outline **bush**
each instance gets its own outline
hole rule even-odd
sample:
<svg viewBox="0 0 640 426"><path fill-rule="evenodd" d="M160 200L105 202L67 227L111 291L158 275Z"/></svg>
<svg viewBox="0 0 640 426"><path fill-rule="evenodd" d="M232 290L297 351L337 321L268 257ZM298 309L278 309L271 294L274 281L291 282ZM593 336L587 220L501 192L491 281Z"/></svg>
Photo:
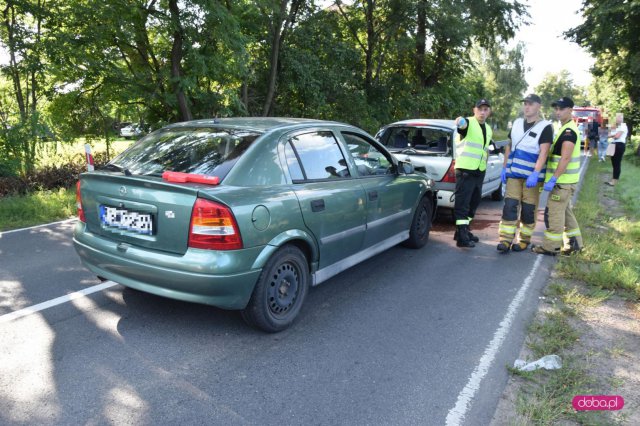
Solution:
<svg viewBox="0 0 640 426"><path fill-rule="evenodd" d="M56 190L60 188L71 188L76 182L80 173L86 171L86 164L83 156L67 163L59 165L45 167L26 174L25 176L0 176L0 197L12 195L24 195L32 192L46 190ZM95 165L98 167L105 165L108 161L105 153L99 153L94 156Z"/></svg>

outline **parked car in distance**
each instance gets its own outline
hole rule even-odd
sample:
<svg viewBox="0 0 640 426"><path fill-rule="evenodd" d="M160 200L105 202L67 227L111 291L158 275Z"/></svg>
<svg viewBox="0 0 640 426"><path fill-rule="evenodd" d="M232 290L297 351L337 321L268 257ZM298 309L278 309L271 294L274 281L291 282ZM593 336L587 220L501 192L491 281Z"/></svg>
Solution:
<svg viewBox="0 0 640 426"><path fill-rule="evenodd" d="M454 120L432 119L413 119L393 123L381 128L375 137L399 160L405 162L411 162L417 170L425 170L430 179L435 180L435 188L437 192L437 209L453 209L454 205L456 148L455 143L459 138ZM488 196L497 201L502 200L506 188L502 185L501 178L504 156L495 145L491 144L482 192L483 197Z"/></svg>
<svg viewBox="0 0 640 426"><path fill-rule="evenodd" d="M74 231L74 246L84 265L98 276L146 292L175 299L240 310L246 322L268 332L278 332L291 324L298 314L310 286L317 285L348 268L399 243L417 249L427 244L435 205L433 182L421 173L415 173L411 165L399 161L366 132L347 124L304 119L276 118L231 118L194 121L169 125L142 138L102 169L82 174L77 185L78 222Z"/></svg>
<svg viewBox="0 0 640 426"><path fill-rule="evenodd" d="M143 135L144 132L142 127L138 124L130 124L126 126L125 126L120 129L120 136L125 138L128 139L137 138Z"/></svg>

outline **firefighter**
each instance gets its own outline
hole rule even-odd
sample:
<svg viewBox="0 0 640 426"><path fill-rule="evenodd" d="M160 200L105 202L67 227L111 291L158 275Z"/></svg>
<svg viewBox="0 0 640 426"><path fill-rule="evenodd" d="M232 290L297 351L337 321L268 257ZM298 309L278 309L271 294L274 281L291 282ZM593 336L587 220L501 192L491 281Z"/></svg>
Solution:
<svg viewBox="0 0 640 426"><path fill-rule="evenodd" d="M489 146L492 136L491 126L486 124L486 119L491 115L491 105L486 99L481 99L475 104L473 117L457 117L456 122L458 133L461 139L456 145L456 158L455 166L456 182L454 208L454 214L456 222L456 230L454 236L458 247L474 247L479 238L471 233L469 227L481 199L481 191L487 165Z"/></svg>
<svg viewBox="0 0 640 426"><path fill-rule="evenodd" d="M501 221L499 225L499 242L496 249L502 253L507 253L511 250L518 252L526 250L531 242L531 237L535 228L537 211L540 192L540 184L544 181L547 157L553 138L553 127L550 121L542 120L540 116L541 98L535 94L529 94L522 100L524 117L516 119L509 134L510 143L505 149L505 161L501 178L506 187L505 202ZM519 241L513 242L519 226Z"/></svg>
<svg viewBox="0 0 640 426"><path fill-rule="evenodd" d="M549 193L545 215L545 221L546 229L542 246L533 246L532 251L537 254L554 255L559 253L566 255L580 251L583 245L581 233L579 226L572 210L571 200L576 188L579 179L580 167L580 140L579 131L572 117L574 103L572 99L567 97L562 97L551 104L553 108L561 126L555 137L550 149L543 190ZM565 240L567 245L562 248Z"/></svg>

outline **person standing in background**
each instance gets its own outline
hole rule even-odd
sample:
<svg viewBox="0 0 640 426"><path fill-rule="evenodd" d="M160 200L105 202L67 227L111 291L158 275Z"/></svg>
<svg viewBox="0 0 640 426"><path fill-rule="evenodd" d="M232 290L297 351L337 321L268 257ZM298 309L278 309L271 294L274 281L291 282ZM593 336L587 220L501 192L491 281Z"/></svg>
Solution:
<svg viewBox="0 0 640 426"><path fill-rule="evenodd" d="M615 144L615 151L611 159L613 170L612 180L605 183L611 186L615 186L618 182L621 172L621 165L622 159L626 146L626 141L628 130L626 123L623 122L623 113L616 113L616 128L608 137L613 139L611 143Z"/></svg>
<svg viewBox="0 0 640 426"><path fill-rule="evenodd" d="M588 129L589 148L591 157L596 155L596 150L599 140L599 131L600 127L599 123L595 120L590 119Z"/></svg>
<svg viewBox="0 0 640 426"><path fill-rule="evenodd" d="M607 148L608 144L608 137L609 133L608 126L608 119L605 118L603 121L603 125L599 127L599 135L598 150L599 162L604 162Z"/></svg>

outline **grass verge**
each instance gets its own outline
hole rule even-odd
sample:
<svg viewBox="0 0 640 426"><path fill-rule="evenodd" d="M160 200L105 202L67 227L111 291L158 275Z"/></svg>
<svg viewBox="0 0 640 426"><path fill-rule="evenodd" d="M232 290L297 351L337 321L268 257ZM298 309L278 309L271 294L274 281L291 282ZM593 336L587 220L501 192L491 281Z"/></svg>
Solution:
<svg viewBox="0 0 640 426"><path fill-rule="evenodd" d="M640 239L640 188L637 184L640 179L640 167L635 165L635 160L627 157L623 163L620 183L613 189L602 188L601 174L610 173L611 167L609 163L600 163L592 160L580 193L579 202L574 210L585 241L585 248L581 255L560 260L556 269L562 277L581 281L594 288L613 290L618 294L634 302L640 301L640 248L637 243ZM602 197L598 195L600 191L605 191Z"/></svg>
<svg viewBox="0 0 640 426"><path fill-rule="evenodd" d="M640 161L628 156L623 163L621 180L615 189L602 186L603 174L611 173L611 163L598 163L596 159L592 160L579 195L579 200L574 210L583 234L585 248L579 255L560 259L556 266L557 280L549 284L545 290L547 304L528 329L527 348L533 360L552 353L563 357L563 366L560 370L524 372L508 367L511 374L522 378L514 408L519 416L518 424L546 425L573 422L580 424L618 424L624 417L624 413L606 412L575 412L570 404L575 395L602 394L617 388L610 378L600 377L591 369L594 353L588 346L578 345L581 335L577 325L583 312L616 295L640 307L640 247L637 243L640 239L640 188L637 184L640 179Z"/></svg>
<svg viewBox="0 0 640 426"><path fill-rule="evenodd" d="M71 218L76 214L75 197L75 188L66 189L62 188L56 191L41 191L24 196L13 196L3 197L0 203L0 231L25 227Z"/></svg>
<svg viewBox="0 0 640 426"><path fill-rule="evenodd" d="M56 190L35 192L22 196L7 196L0 198L0 231L4 231L46 223L70 218L76 215L75 196L75 188L63 188ZM41 167L61 164L79 158L84 162L84 143L90 143L94 154L105 152L106 146L104 139L92 139L78 138L73 143L47 142L38 150L38 165ZM135 141L120 139L110 141L110 153L112 158L130 146Z"/></svg>

